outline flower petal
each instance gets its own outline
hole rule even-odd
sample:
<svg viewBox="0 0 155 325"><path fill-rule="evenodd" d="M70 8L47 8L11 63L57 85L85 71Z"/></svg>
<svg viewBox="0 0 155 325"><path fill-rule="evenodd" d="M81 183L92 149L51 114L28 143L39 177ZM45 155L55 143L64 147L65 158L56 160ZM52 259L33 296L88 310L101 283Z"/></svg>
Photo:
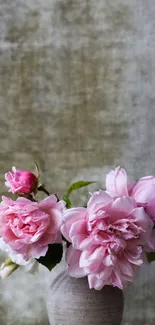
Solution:
<svg viewBox="0 0 155 325"><path fill-rule="evenodd" d="M149 177L144 177L139 180L134 187L131 194L135 199L138 202L142 203L146 203L153 199L154 198L155 186L155 177L151 176L147 176Z"/></svg>
<svg viewBox="0 0 155 325"><path fill-rule="evenodd" d="M87 213L87 209L85 208L80 207L78 208L73 208L65 210L62 217L63 219L63 223L61 227L61 231L64 237L69 241L71 241L70 236L70 230L73 224L76 222L81 220L83 222L86 218Z"/></svg>
<svg viewBox="0 0 155 325"><path fill-rule="evenodd" d="M127 179L127 175L125 169L118 167L114 170L113 170L107 174L106 179L106 187L107 191L113 195L128 196Z"/></svg>
<svg viewBox="0 0 155 325"><path fill-rule="evenodd" d="M85 276L87 275L87 271L83 268L80 268L79 265L79 261L81 253L81 252L73 248L72 245L67 249L66 256L66 261L68 265L68 271L70 275L71 276L76 278L80 278Z"/></svg>
<svg viewBox="0 0 155 325"><path fill-rule="evenodd" d="M46 212L47 211L50 209L55 207L57 202L57 199L55 195L51 195L49 196L40 202L39 203L39 208L44 211Z"/></svg>
<svg viewBox="0 0 155 325"><path fill-rule="evenodd" d="M119 197L121 198L117 198L113 203L111 210L111 214L114 218L115 220L120 219L126 217L131 214L136 207L137 207L136 203L134 199L130 197Z"/></svg>
<svg viewBox="0 0 155 325"><path fill-rule="evenodd" d="M41 256L45 256L48 250L48 245L46 246L39 246L38 243L34 243L33 246L32 244L29 250L29 257L33 256L33 257L37 259L41 257Z"/></svg>
<svg viewBox="0 0 155 325"><path fill-rule="evenodd" d="M93 218L93 214L96 213L101 207L102 209L104 208L110 204L112 203L112 199L110 195L104 191L103 190L99 190L99 191L94 192L88 202L87 207L89 215L89 219Z"/></svg>

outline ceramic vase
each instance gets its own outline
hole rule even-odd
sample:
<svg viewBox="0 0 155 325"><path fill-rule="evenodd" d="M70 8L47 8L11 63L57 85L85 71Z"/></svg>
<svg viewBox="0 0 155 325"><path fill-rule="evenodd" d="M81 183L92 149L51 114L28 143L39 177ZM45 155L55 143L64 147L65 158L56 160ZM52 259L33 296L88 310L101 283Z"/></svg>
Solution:
<svg viewBox="0 0 155 325"><path fill-rule="evenodd" d="M123 305L124 301L123 296L123 292L119 289L115 287L109 286L105 286L102 290L98 291L93 289L89 289L87 277L78 279L70 277L67 271L66 267L65 262L60 262L51 273L51 282L47 298L47 310L49 318L50 325L120 325L121 323L123 311Z"/></svg>

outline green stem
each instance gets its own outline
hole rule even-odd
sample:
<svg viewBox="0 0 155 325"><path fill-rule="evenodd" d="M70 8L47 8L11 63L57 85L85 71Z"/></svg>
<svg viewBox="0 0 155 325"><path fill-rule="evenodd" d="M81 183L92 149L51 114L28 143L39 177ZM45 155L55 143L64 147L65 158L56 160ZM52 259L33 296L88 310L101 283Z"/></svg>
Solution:
<svg viewBox="0 0 155 325"><path fill-rule="evenodd" d="M49 196L50 194L43 185L41 185L38 187L38 191L42 191Z"/></svg>
<svg viewBox="0 0 155 325"><path fill-rule="evenodd" d="M43 186L45 185L41 185L38 187L38 191L42 191L43 192L48 196L52 195L48 192L48 190ZM57 195L55 194L54 193L55 197L56 196L58 202L59 200L59 199Z"/></svg>

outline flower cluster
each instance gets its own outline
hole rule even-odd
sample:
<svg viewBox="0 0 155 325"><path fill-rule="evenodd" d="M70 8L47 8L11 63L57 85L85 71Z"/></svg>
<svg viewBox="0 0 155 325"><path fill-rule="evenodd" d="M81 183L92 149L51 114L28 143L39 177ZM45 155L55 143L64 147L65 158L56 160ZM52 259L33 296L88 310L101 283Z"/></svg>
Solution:
<svg viewBox="0 0 155 325"><path fill-rule="evenodd" d="M16 200L6 197L2 197L2 201L0 205L0 248L8 253L11 260L18 265L33 266L35 260L37 260L41 257L46 256L50 245L57 244L62 246L62 238L60 230L62 223L62 216L66 203L62 200L58 201L56 195L51 195L39 202L35 199L38 185L39 187L39 179L31 172L21 170L17 170L13 166L13 173L9 172L5 174L6 181L6 185L10 187L9 192L15 193L19 196ZM4 276L5 265L2 265L0 275ZM8 270L7 266L6 270Z"/></svg>
<svg viewBox="0 0 155 325"><path fill-rule="evenodd" d="M54 194L50 195L39 203L37 196L38 189L48 193L40 183L38 177L31 173L26 171L20 171L13 168L13 173L9 172L5 175L7 185L11 193L17 193L19 197L15 201L10 198L3 197L0 206L0 248L8 253L11 262L3 263L0 271L1 277L5 278L5 267L7 275L14 271L19 265L26 267L30 265L34 265L34 261L40 262L50 269L52 268L49 264L54 265L61 261L62 253L62 241L67 242L66 255L66 261L70 276L78 278L88 276L89 288L101 289L106 285L118 286L121 290L128 281L133 281L136 270L150 259L155 259L155 177L151 176L141 178L135 183L128 183L126 171L122 168L118 167L106 175L106 189L97 191L91 194L86 207L70 207L71 203L69 197L71 191L91 183L82 181L72 184L68 190L67 195L61 200Z"/></svg>

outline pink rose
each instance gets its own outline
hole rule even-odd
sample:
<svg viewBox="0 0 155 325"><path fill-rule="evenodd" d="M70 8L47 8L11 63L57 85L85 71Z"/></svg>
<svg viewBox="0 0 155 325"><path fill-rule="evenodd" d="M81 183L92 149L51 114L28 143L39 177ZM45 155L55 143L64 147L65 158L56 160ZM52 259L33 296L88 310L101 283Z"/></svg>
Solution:
<svg viewBox="0 0 155 325"><path fill-rule="evenodd" d="M106 189L108 193L113 196L124 196L122 195L129 196L134 197L134 198L139 206L141 206L145 207L145 210L154 221L155 221L155 177L153 176L149 176L141 178L135 183L129 185L127 181L127 175L125 170L119 167L117 167L113 172L113 170L109 173L107 174L106 179Z"/></svg>
<svg viewBox="0 0 155 325"><path fill-rule="evenodd" d="M101 190L93 193L87 205L87 208L72 208L63 212L63 223L61 229L63 235L71 244L67 251L66 258L68 266L69 274L74 277L79 277L88 276L89 287L99 290L105 285L109 285L116 286L122 289L124 284L128 281L132 281L135 271L144 261L145 254L143 249L150 239L153 223L142 207L138 207L134 199L129 197L122 197L116 198Z"/></svg>
<svg viewBox="0 0 155 325"><path fill-rule="evenodd" d="M20 170L18 170L14 167L12 167L12 169L13 173L9 172L6 173L5 176L6 181L5 184L8 187L10 187L9 192L16 193L30 193L34 191L37 185L37 181L38 181L37 177L32 173L28 171Z"/></svg>
<svg viewBox="0 0 155 325"><path fill-rule="evenodd" d="M2 202L0 205L0 236L3 238L4 242L10 246L10 250L22 255L25 260L27 260L32 257L33 258L38 258L41 256L45 256L48 249L49 244L57 243L61 243L61 237L60 228L62 221L62 213L65 207L65 202L61 201L57 202L57 199L55 195L51 195L39 203L31 201L25 198L18 198L15 202L11 199L4 197Z"/></svg>

